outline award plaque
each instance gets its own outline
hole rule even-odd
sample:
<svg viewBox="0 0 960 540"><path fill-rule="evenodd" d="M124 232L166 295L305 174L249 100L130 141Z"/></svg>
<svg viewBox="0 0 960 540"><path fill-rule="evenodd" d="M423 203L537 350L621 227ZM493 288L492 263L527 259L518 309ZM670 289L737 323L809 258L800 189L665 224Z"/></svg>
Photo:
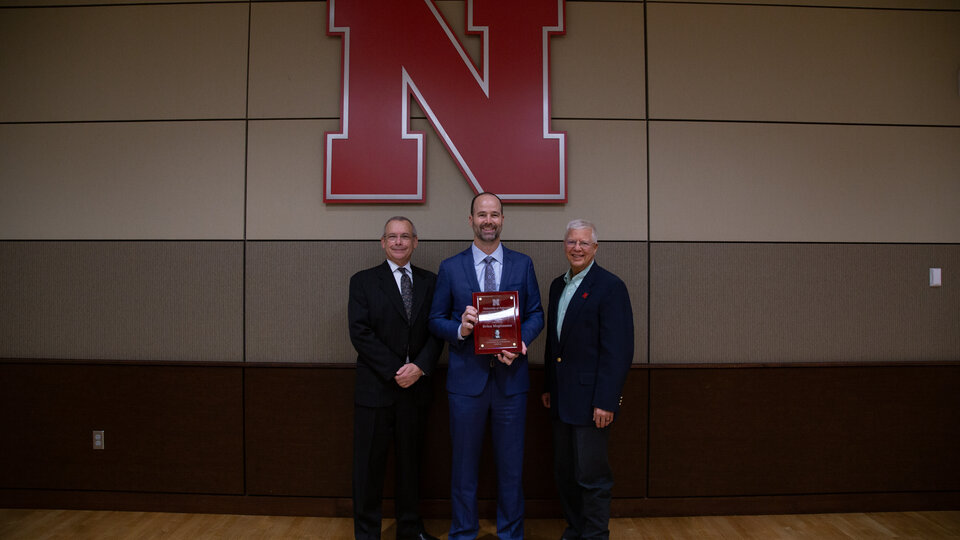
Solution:
<svg viewBox="0 0 960 540"><path fill-rule="evenodd" d="M503 352L514 352L519 353L521 349L521 333L518 301L519 297L517 291L473 292L473 304L478 313L478 321L473 330L475 354L497 354Z"/></svg>

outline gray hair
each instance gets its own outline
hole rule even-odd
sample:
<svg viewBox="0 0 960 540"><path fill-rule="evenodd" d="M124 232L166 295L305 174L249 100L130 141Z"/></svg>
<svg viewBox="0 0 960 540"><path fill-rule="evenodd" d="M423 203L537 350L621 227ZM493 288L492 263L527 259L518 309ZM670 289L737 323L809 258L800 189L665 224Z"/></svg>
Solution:
<svg viewBox="0 0 960 540"><path fill-rule="evenodd" d="M569 235L570 231L574 230L591 229L591 241L596 244L598 240L598 234L596 226L590 221L582 219L576 219L571 221L567 224L564 238Z"/></svg>
<svg viewBox="0 0 960 540"><path fill-rule="evenodd" d="M384 235L386 234L386 230L387 226L390 222L397 221L405 221L409 223L412 229L413 234L414 238L418 236L416 228L411 219L404 216L394 216L387 219L384 225Z"/></svg>

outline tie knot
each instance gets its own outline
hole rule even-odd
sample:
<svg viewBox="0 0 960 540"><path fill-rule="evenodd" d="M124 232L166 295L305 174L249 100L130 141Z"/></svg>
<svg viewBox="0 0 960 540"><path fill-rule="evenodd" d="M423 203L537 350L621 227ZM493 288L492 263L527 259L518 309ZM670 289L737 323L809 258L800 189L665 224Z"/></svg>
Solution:
<svg viewBox="0 0 960 540"><path fill-rule="evenodd" d="M492 264L495 260L496 259L492 256L488 256L483 259L483 262L487 264Z"/></svg>
<svg viewBox="0 0 960 540"><path fill-rule="evenodd" d="M407 269L406 268L401 266L397 269L404 277L407 273Z"/></svg>

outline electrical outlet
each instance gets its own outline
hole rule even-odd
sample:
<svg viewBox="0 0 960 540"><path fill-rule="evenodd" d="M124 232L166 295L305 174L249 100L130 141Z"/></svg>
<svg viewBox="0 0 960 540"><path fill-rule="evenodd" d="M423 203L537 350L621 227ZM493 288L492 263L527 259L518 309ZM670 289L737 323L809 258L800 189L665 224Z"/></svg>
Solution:
<svg viewBox="0 0 960 540"><path fill-rule="evenodd" d="M95 450L102 450L105 448L104 443L104 430L94 430L92 433L92 448Z"/></svg>

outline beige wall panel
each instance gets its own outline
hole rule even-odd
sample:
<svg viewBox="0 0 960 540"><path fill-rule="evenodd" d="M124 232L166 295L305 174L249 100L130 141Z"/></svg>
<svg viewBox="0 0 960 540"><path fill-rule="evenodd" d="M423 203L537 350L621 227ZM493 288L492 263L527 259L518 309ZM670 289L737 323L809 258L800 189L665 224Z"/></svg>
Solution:
<svg viewBox="0 0 960 540"><path fill-rule="evenodd" d="M574 118L629 118L640 119L644 118L643 43L643 5L639 3L569 3L567 7L567 34L551 39L551 85L552 113L555 117ZM277 3L254 3L251 17L250 116L256 118L295 118L340 117L342 38L327 35L327 3ZM476 65L482 65L480 37L465 34L465 1L439 1L436 5ZM424 117L419 108L414 107L412 113L416 117Z"/></svg>
<svg viewBox="0 0 960 540"><path fill-rule="evenodd" d="M864 7L898 9L957 9L957 0L777 0L774 4L779 5L823 7ZM698 0L698 3L762 5L769 5L773 3L768 0ZM689 0L679 0L675 2L671 0L654 0L658 3L687 3Z"/></svg>
<svg viewBox="0 0 960 540"><path fill-rule="evenodd" d="M602 118L645 119L644 42L643 3L568 2L566 6L567 34L552 39L551 58L551 86L552 116L559 118Z"/></svg>
<svg viewBox="0 0 960 540"><path fill-rule="evenodd" d="M567 131L568 153L568 204L561 206L546 205L529 207L530 218L524 222L524 229L543 231L535 239L559 239L570 219L582 218L591 220L596 224L603 240L620 240L643 241L647 239L647 184L646 123L638 121L603 121L565 120L554 122L554 129Z"/></svg>
<svg viewBox="0 0 960 540"><path fill-rule="evenodd" d="M328 2L255 3L252 8L250 77L250 117L258 118L336 118L340 116L342 81L342 37L327 35ZM480 66L482 46L480 36L465 34L465 2L439 0L436 5L469 56ZM423 119L424 115L414 101L411 108L411 117Z"/></svg>
<svg viewBox="0 0 960 540"><path fill-rule="evenodd" d="M643 119L645 105L643 29L643 3L591 2L567 2L566 7L566 34L554 37L550 39L551 101L551 114L554 118L627 119ZM465 1L438 1L437 6L468 53L477 65L481 65L482 42L479 36L465 34ZM416 117L425 117L418 107L413 107L411 114Z"/></svg>
<svg viewBox="0 0 960 540"><path fill-rule="evenodd" d="M340 116L342 39L327 35L327 2L301 3L272 3L254 3L251 9L250 91L249 112L251 118L311 118L322 117L335 118Z"/></svg>
<svg viewBox="0 0 960 540"><path fill-rule="evenodd" d="M633 363L647 363L647 246L646 242L628 242L606 241L601 233L596 259L597 263L621 278L626 284L633 311L635 348ZM541 300L546 314L549 297L549 287L553 280L567 271L569 264L565 257L563 245L559 238L551 241L527 242L504 242L512 249L518 250L530 256L533 261L540 289ZM531 345L528 353L531 363L542 365L546 335L545 330ZM467 248L468 244L462 243L447 243L441 254L444 259Z"/></svg>
<svg viewBox="0 0 960 540"><path fill-rule="evenodd" d="M339 130L338 120L304 120L300 121L256 121L250 123L248 170L248 239L345 239L356 240L369 238L370 223L381 225L390 215L405 214L415 221L422 239L471 239L471 233L466 221L473 192L425 120L412 121L412 128L427 132L425 204L323 204L322 158L324 130ZM645 126L643 122L566 121L554 121L553 129L567 132L568 164L568 202L564 205L509 205L505 210L504 239L551 240L558 238L569 220L578 217L594 219L605 240L646 240Z"/></svg>
<svg viewBox="0 0 960 540"><path fill-rule="evenodd" d="M0 357L84 360L202 361L242 361L243 281L242 242L0 242Z"/></svg>
<svg viewBox="0 0 960 540"><path fill-rule="evenodd" d="M0 239L239 239L243 238L244 164L244 122L179 122L0 125L0 224Z"/></svg>
<svg viewBox="0 0 960 540"><path fill-rule="evenodd" d="M960 249L957 245L813 244L656 244L651 245L651 363L906 361L953 361L960 355L960 288L950 282L960 279ZM944 287L932 288L928 286L929 267L943 268Z"/></svg>
<svg viewBox="0 0 960 540"><path fill-rule="evenodd" d="M26 7L35 6L87 6L94 5L98 6L107 5L153 4L164 3L164 4L183 3L195 3L197 0L3 0L3 5L10 6L22 6ZM204 0L204 3L227 2L236 2L236 0Z"/></svg>
<svg viewBox="0 0 960 540"><path fill-rule="evenodd" d="M249 362L352 362L357 358L349 340L347 310L349 277L357 270L377 264L377 251L372 243L345 241L332 246L328 243L312 242L248 242L246 253L246 291L245 312L246 358Z"/></svg>
<svg viewBox="0 0 960 540"><path fill-rule="evenodd" d="M97 120L196 119L244 117L245 105L248 6L241 4L198 4L188 5L132 6L28 9L7 9L0 14L0 80L0 121L15 122Z"/></svg>
<svg viewBox="0 0 960 540"><path fill-rule="evenodd" d="M650 118L702 120L745 120L960 125L960 100L958 96L958 67L960 63L960 12L800 8L796 7L652 4L648 5Z"/></svg>
<svg viewBox="0 0 960 540"><path fill-rule="evenodd" d="M349 340L347 320L348 286L350 277L357 271L382 263L386 257L377 241L287 242L255 242L247 243L246 328L247 362L317 362L354 363L357 355ZM604 242L597 256L598 263L620 276L628 287L634 312L636 350L633 362L646 362L646 341L647 257L646 242ZM549 242L505 241L510 248L526 254L533 260L545 310L551 281L567 269L561 241ZM441 261L467 248L470 242L464 241L421 241L413 257L413 264L436 272ZM530 344L529 356L531 363L542 364L544 332ZM382 231L382 224L371 224L363 229L368 238L377 237ZM446 350L440 360L446 362Z"/></svg>
<svg viewBox="0 0 960 540"><path fill-rule="evenodd" d="M247 362L315 362L354 363L357 355L349 339L347 316L350 277L357 271L379 264L385 260L384 253L377 241L298 242L253 242L247 244L246 328ZM435 272L441 260L457 252L461 242L426 242L420 243L412 259L413 264ZM369 223L360 231L368 240L377 238L382 232L382 223Z"/></svg>
<svg viewBox="0 0 960 540"><path fill-rule="evenodd" d="M959 242L960 236L960 183L956 174L960 169L960 128L653 122L650 127L650 161L651 240L679 241L918 242Z"/></svg>

